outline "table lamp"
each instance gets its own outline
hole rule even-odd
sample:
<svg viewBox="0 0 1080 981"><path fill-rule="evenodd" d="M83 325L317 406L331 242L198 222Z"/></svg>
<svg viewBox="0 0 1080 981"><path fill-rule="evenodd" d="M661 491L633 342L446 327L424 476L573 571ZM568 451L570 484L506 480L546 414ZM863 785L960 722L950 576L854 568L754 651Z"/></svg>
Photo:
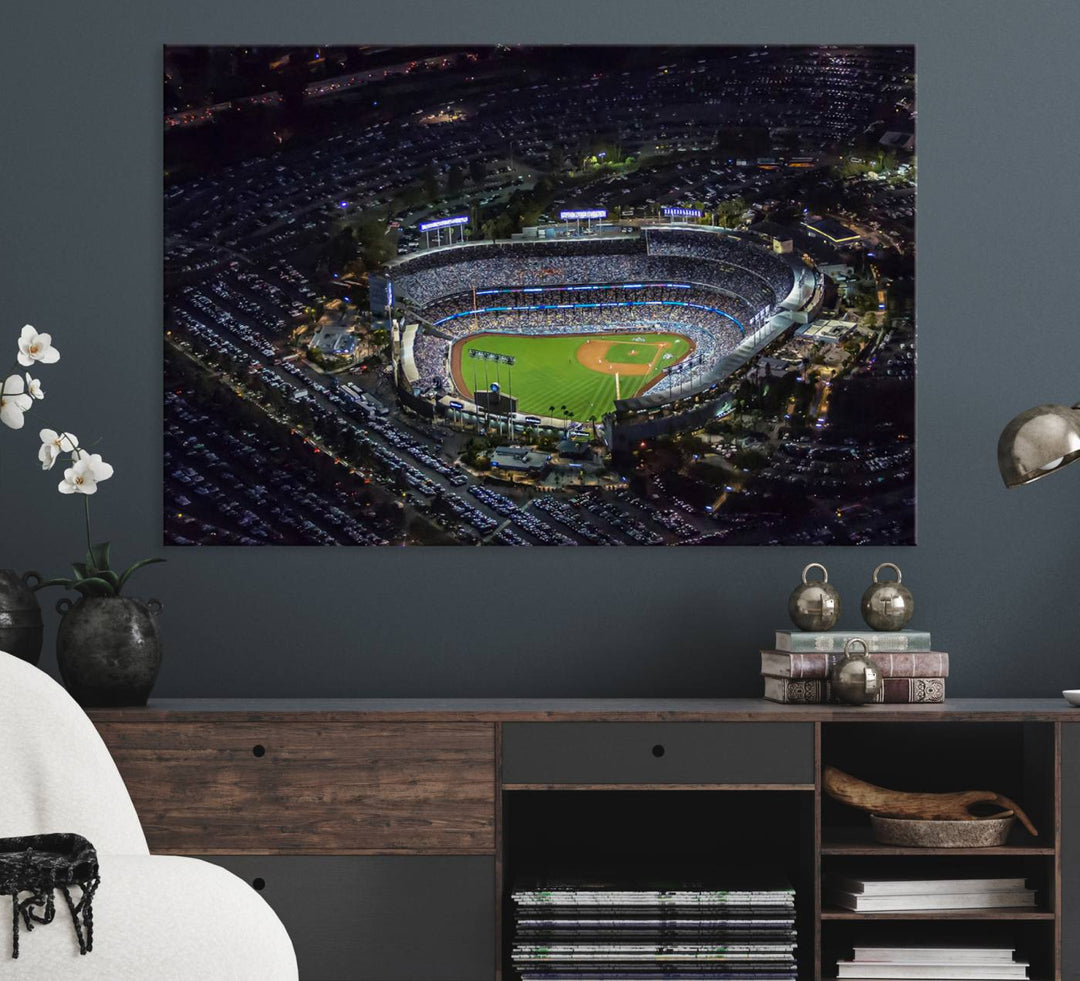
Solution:
<svg viewBox="0 0 1080 981"><path fill-rule="evenodd" d="M1008 423L1000 435L998 445L998 466L1005 485L1010 488L1026 484L1061 469L1080 457L1080 403L1071 407L1050 404L1035 407L1021 413Z"/></svg>

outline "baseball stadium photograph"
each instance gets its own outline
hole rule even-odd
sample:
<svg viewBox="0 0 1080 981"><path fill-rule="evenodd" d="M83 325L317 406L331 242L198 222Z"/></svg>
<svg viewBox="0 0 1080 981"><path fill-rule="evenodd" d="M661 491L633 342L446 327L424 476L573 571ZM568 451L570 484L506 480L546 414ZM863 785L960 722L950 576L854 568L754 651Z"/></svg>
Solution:
<svg viewBox="0 0 1080 981"><path fill-rule="evenodd" d="M915 543L915 287L916 115L915 50L910 46L455 45L451 46L166 46L164 58L164 541L173 545L910 545Z"/></svg>

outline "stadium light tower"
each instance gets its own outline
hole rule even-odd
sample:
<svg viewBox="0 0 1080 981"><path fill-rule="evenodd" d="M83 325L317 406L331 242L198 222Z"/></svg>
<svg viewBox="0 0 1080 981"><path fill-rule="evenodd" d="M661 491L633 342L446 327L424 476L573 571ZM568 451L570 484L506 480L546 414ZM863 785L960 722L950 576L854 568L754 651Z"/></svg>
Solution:
<svg viewBox="0 0 1080 981"><path fill-rule="evenodd" d="M585 218L590 229L592 219L601 219L606 218L608 213L606 209L579 209L577 210L564 210L560 212L560 218L565 222L569 222L569 220L575 220L576 224L576 230L580 235L580 223L581 219Z"/></svg>
<svg viewBox="0 0 1080 981"><path fill-rule="evenodd" d="M419 223L419 230L425 234L425 246L430 248L430 232L435 231L437 238L437 245L441 245L441 229L448 228L449 245L453 240L453 227L458 226L461 230L461 241L464 242L464 226L468 224L470 219L466 214L452 217Z"/></svg>

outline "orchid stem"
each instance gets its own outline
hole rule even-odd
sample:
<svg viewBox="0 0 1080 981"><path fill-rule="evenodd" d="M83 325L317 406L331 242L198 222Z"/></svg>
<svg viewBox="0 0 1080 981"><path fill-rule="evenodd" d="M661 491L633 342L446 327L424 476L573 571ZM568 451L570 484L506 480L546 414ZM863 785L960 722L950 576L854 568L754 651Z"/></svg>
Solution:
<svg viewBox="0 0 1080 981"><path fill-rule="evenodd" d="M85 513L86 537L87 542L88 554L92 554L90 516L90 501L88 495L84 495Z"/></svg>

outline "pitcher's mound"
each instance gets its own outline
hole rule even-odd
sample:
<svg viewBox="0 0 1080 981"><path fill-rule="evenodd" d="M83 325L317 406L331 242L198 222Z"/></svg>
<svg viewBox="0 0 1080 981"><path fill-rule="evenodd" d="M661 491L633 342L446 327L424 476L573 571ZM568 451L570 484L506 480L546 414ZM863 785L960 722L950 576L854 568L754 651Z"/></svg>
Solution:
<svg viewBox="0 0 1080 981"><path fill-rule="evenodd" d="M640 376L650 374L652 367L652 363L634 362L617 362L608 360L607 355L614 342L607 340L585 340L577 349L576 356L580 364L598 372L611 375L617 374L625 376ZM629 353L637 353L635 349ZM661 342L664 347L667 342Z"/></svg>

